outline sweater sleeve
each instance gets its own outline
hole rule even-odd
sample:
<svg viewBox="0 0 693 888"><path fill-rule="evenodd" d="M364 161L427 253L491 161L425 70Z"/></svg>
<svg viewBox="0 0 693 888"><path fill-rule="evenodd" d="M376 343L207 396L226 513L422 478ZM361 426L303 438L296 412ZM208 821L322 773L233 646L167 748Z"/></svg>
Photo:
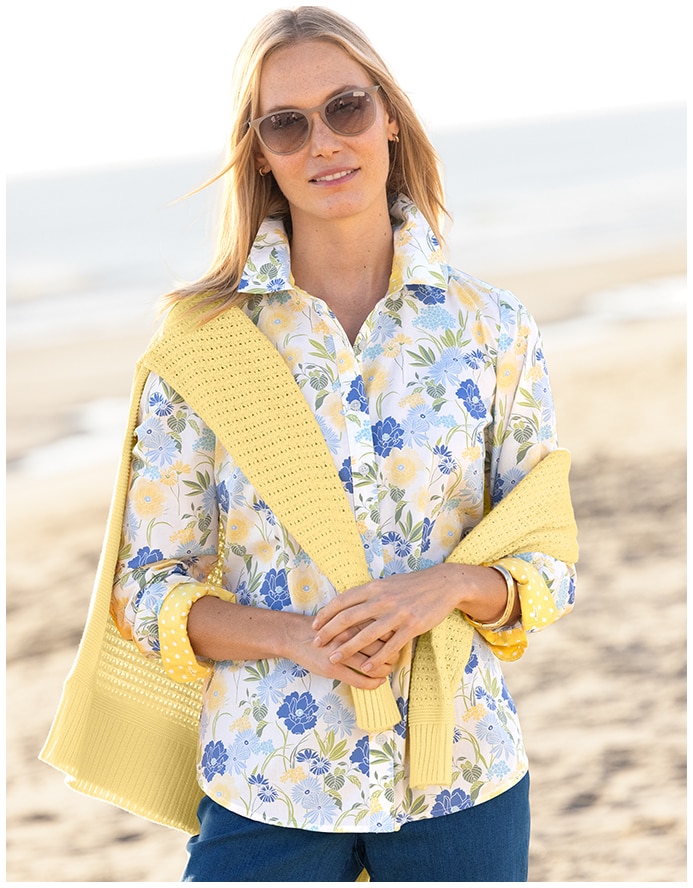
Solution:
<svg viewBox="0 0 693 888"><path fill-rule="evenodd" d="M214 472L216 441L212 432L194 411L158 375L150 374L141 399L130 471L129 485L118 564L112 595L112 612L122 635L132 639L144 655L159 658L161 654L159 618L163 605L174 591L174 600L188 602L186 610L208 585L207 579L217 560L218 514Z"/></svg>
<svg viewBox="0 0 693 888"><path fill-rule="evenodd" d="M487 482L491 506L497 505L548 453L559 447L554 404L541 336L535 321L525 308L510 292L496 291L498 311L498 330L496 364L497 385L491 430L490 453ZM527 552L510 559L507 566L518 584L522 609L521 621L514 627L482 634L491 645L496 655L503 659L517 659L527 646L526 635L546 627L571 610L574 602L575 586L575 565L565 563L542 552ZM527 577L531 577L531 584L527 587Z"/></svg>

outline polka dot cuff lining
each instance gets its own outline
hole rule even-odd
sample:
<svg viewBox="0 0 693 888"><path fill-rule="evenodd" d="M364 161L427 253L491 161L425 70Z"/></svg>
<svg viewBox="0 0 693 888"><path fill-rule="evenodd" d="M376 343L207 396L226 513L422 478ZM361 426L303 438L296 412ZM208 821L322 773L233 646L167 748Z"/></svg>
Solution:
<svg viewBox="0 0 693 888"><path fill-rule="evenodd" d="M221 586L191 582L183 582L174 586L166 596L161 607L158 620L161 660L163 668L172 679L179 682L190 682L207 675L211 667L197 659L192 649L187 630L187 620L190 609L194 602L208 594L226 601L235 602L235 596Z"/></svg>

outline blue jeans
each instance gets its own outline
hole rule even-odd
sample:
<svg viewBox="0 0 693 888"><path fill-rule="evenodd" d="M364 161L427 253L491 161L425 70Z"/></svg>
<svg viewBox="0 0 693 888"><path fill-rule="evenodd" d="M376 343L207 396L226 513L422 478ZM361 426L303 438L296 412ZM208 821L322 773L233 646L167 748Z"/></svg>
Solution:
<svg viewBox="0 0 693 888"><path fill-rule="evenodd" d="M189 860L181 881L234 882L355 881L364 867L369 871L371 881L458 881L499 882L527 880L530 823L528 774L517 785L494 799L453 814L406 823L396 833L326 833L268 825L247 819L222 807L207 797L202 798L199 808L200 833L188 841Z"/></svg>

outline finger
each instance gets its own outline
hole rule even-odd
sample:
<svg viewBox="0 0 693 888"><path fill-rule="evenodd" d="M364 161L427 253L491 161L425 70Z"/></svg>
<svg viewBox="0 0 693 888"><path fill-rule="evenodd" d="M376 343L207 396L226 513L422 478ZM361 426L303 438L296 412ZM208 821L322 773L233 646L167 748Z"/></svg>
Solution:
<svg viewBox="0 0 693 888"><path fill-rule="evenodd" d="M352 636L338 644L335 650L331 653L329 658L331 662L336 663L346 661L359 652L370 654L373 647L377 645L379 650L384 644L380 639L380 631L376 623L372 622ZM377 653L378 649L372 652Z"/></svg>

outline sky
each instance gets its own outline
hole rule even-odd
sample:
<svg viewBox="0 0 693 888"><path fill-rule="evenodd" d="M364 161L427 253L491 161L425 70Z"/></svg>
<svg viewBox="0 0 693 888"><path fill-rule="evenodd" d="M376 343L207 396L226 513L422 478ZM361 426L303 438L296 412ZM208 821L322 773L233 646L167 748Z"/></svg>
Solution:
<svg viewBox="0 0 693 888"><path fill-rule="evenodd" d="M246 34L263 14L284 4L261 0L58 0L17 0L4 6L6 84L4 165L8 177L210 155L222 156L229 123L229 99L233 62ZM686 102L690 68L686 0L413 0L325 0L323 4L345 15L363 29L391 67L430 130L500 123L514 120Z"/></svg>

